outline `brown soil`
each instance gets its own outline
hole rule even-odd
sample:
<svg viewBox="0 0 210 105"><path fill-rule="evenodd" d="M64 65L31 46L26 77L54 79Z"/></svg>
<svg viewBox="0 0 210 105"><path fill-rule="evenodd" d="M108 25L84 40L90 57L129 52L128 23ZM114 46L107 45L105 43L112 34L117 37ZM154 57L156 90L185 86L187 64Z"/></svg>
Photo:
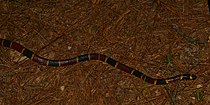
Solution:
<svg viewBox="0 0 210 105"><path fill-rule="evenodd" d="M78 64L64 67L50 67L42 66L24 57L20 54L13 50L5 48L0 48L0 104L3 105L67 105L172 105L207 105L210 101L210 16L208 12L207 0L124 0L59 0L16 0L0 1L0 38L3 38L18 42L41 56L51 59L64 59L74 57L82 54L95 52L107 55L154 78L165 78L185 73L192 73L199 77L193 81L179 81L171 83L167 86L157 86L146 83L142 80L101 62L94 61L79 63Z"/></svg>

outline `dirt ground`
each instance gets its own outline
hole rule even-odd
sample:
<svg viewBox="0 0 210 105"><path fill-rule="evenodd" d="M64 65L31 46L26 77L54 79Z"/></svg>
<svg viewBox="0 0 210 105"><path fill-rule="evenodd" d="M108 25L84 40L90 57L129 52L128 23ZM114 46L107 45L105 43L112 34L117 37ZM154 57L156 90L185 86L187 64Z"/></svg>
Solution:
<svg viewBox="0 0 210 105"><path fill-rule="evenodd" d="M88 53L99 53L104 54L113 58L154 78L166 78L185 73L195 74L198 79L189 81L178 81L165 85L158 86L146 83L142 80L131 75L123 72L107 64L96 61L84 62L73 65L62 67L48 67L40 65L23 56L16 51L6 48L0 48L0 105L210 105L210 14L208 9L207 0L68 0L0 0L0 38L8 39L20 43L40 56L50 59L65 59Z"/></svg>

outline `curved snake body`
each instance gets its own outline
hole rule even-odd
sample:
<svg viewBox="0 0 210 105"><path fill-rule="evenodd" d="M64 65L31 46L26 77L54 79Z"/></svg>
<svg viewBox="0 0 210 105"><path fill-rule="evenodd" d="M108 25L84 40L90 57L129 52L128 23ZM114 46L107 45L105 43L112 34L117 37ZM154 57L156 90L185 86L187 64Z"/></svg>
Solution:
<svg viewBox="0 0 210 105"><path fill-rule="evenodd" d="M87 61L96 60L104 62L112 66L125 72L135 76L142 79L146 82L156 85L163 85L179 80L194 80L196 79L196 75L192 74L183 74L168 78L162 79L156 79L152 78L137 70L130 67L115 60L105 55L96 53L87 54L81 55L77 57L72 58L63 60L52 60L41 57L37 55L33 52L18 43L8 40L4 39L0 39L0 48L1 46L13 49L23 54L23 55L36 62L39 64L47 66L63 66L72 65L80 62Z"/></svg>

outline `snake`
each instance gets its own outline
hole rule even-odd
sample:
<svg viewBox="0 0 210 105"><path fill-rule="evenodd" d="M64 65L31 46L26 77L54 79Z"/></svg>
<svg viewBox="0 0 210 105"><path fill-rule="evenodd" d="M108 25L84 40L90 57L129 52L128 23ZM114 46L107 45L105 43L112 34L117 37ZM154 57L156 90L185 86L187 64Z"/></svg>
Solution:
<svg viewBox="0 0 210 105"><path fill-rule="evenodd" d="M172 77L159 79L156 79L146 75L138 70L128 66L106 55L98 53L91 53L80 55L76 57L71 58L62 60L53 60L42 57L36 54L32 51L28 49L20 44L16 42L5 39L0 38L0 47L4 47L8 48L13 49L19 52L24 56L25 56L35 62L36 62L41 65L58 67L61 66L65 66L72 65L76 64L80 62L96 60L97 61L103 62L112 66L120 70L135 76L136 77L141 79L145 81L144 82L156 85L166 85L172 82L180 80L194 80L198 77L194 74L180 74Z"/></svg>

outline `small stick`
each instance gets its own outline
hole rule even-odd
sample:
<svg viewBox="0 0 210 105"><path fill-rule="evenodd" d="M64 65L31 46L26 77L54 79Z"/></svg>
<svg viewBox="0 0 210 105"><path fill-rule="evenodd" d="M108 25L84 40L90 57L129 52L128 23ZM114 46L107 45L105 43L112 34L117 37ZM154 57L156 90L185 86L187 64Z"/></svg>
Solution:
<svg viewBox="0 0 210 105"><path fill-rule="evenodd" d="M189 42L195 44L199 43L198 42L197 39L190 36L185 33L186 32L181 31L179 27L175 24L172 25L175 30L178 34L179 35Z"/></svg>
<svg viewBox="0 0 210 105"><path fill-rule="evenodd" d="M171 92L168 86L169 85L165 85L164 87L167 92L171 98L173 105L176 105L176 98L173 92Z"/></svg>
<svg viewBox="0 0 210 105"><path fill-rule="evenodd" d="M210 0L208 0L208 1L209 13L210 15Z"/></svg>

